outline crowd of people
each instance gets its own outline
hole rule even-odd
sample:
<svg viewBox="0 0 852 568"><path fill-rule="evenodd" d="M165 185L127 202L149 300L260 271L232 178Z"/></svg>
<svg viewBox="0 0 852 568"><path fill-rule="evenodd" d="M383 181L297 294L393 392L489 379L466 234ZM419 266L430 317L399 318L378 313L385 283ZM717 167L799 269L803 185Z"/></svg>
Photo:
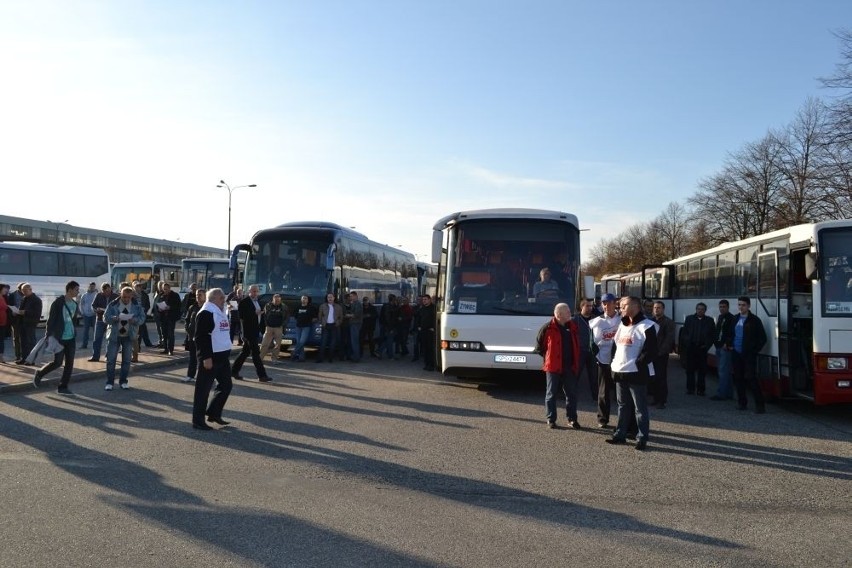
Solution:
<svg viewBox="0 0 852 568"><path fill-rule="evenodd" d="M53 354L53 360L33 371L33 385L38 388L47 374L63 366L57 393L71 395L69 385L77 349L77 323L82 323L80 348L87 349L91 338L91 362L98 362L106 354L105 391L114 390L118 366L118 387L128 390L131 363L137 361L142 345L154 347L146 324L150 312L159 338L156 346L165 355L174 355L176 324L183 319L186 331L185 349L190 353L185 383L195 381L193 428L204 430L212 429L206 422L227 425L221 414L235 380L244 380L240 372L250 356L260 382L271 382L263 363L268 353L274 362L279 360L284 330L292 314L278 293L267 303L260 300L258 286L252 285L245 296L239 286L227 296L219 287L206 291L193 285L183 299L165 282L154 282L157 292L152 303L141 282L121 283L117 294L109 283L89 282L87 290L81 294L79 282L68 281L65 294L52 301L42 341L36 341L36 328L42 315L42 301L27 283L21 283L12 294L7 284L0 284L0 362L4 354L6 331L11 331L17 365L34 365L38 355ZM423 359L425 370L436 370L434 344L435 308L429 295L421 296L413 307L408 299L391 295L379 311L368 298L359 299L357 292L350 292L339 301L330 293L318 308L305 295L292 315L296 323L296 341L291 350L291 362L305 362L305 349L317 325L322 331L316 362L339 360L358 362L364 356L397 359L411 355L414 362ZM232 364L229 355L235 340L242 349ZM214 382L216 386L212 400L207 401Z"/></svg>
<svg viewBox="0 0 852 568"><path fill-rule="evenodd" d="M675 339L675 324L665 313L665 304L627 296L617 299L612 293L602 295L599 314L592 300L581 300L579 313L573 317L568 304L560 303L555 306L553 318L539 329L535 349L542 357L546 379L545 412L548 429L557 429L557 396L564 396L568 429L581 429L577 412L577 403L582 377L586 376L592 399L598 406L598 427L609 429L613 394L617 403L617 422L612 436L605 441L610 444L625 444L628 439L635 440L635 450L646 450L650 433L649 407L664 410L668 402L668 360L676 345L686 370L686 394L705 396L707 355L711 346L716 346L719 365L719 391L710 400L731 400L736 387L738 409L747 410L749 391L754 400L756 414L765 413L765 405L757 376L757 356L767 341L762 322L750 310L750 298L738 297L738 315L729 314L727 300L720 300L720 314L716 321L706 315L706 304L698 303L694 314L686 318L679 337Z"/></svg>
<svg viewBox="0 0 852 568"><path fill-rule="evenodd" d="M33 354L43 351L53 355L53 360L33 372L33 383L37 388L46 374L64 365L57 392L67 395L77 347L77 321L82 321L82 350L92 338L91 362L99 361L103 349L106 359L105 390L114 390L119 355L118 387L128 389L128 374L143 345L153 347L147 328L147 313L152 314L162 355L174 355L176 323L184 321L189 362L184 382L196 381L193 427L210 429L204 420L227 425L221 414L234 380L245 380L240 371L250 356L259 382L271 382L263 363L267 355L278 362L286 325L292 316L296 320L295 340L289 355L293 363L305 362L305 348L318 325L321 330L316 363L347 360L357 364L364 356L393 359L411 356L413 361L423 360L425 370L435 371L435 308L429 295L419 296L413 307L408 298L390 295L380 309L354 291L338 300L331 292L319 307L304 295L293 313L276 293L269 302L261 302L258 285L251 285L245 295L239 286L228 296L221 289L197 290L194 284L183 299L166 283L156 282L157 292L151 303L142 282L122 283L117 294L108 283L91 283L82 295L77 281L66 284L66 293L52 300L43 341L36 342L36 329L42 313L42 301L27 283L20 283L12 293L9 285L0 283L0 361L4 361L6 330L11 330L16 365L35 365ZM553 318L539 329L535 349L542 357L546 380L545 410L547 427L557 429L556 399L560 390L565 398L568 428L579 429L577 398L583 376L597 407L598 428L610 428L613 398L617 404L617 422L608 444L624 444L632 438L638 451L647 448L650 427L649 408L665 409L668 402L668 358L677 349L686 372L686 395L706 396L707 352L715 346L719 377L718 390L710 401L736 400L738 409L746 410L750 392L757 414L766 410L757 375L757 357L767 340L762 322L750 310L750 298L738 297L736 315L730 312L728 300L719 301L719 315L715 321L706 314L707 306L700 301L675 338L675 323L665 315L665 303L603 294L599 310L591 300L581 300L576 316L565 302L555 305ZM228 356L235 341L243 348L232 364ZM207 402L214 379L217 386L212 402Z"/></svg>

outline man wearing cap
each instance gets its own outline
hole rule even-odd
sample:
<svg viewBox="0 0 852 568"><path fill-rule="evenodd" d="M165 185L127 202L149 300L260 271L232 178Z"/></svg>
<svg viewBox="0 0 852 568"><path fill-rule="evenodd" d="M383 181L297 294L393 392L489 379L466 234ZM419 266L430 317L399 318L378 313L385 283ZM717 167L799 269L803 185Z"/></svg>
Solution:
<svg viewBox="0 0 852 568"><path fill-rule="evenodd" d="M615 389L610 366L613 352L613 339L620 323L620 318L616 309L616 297L610 293L606 293L600 298L604 313L590 321L593 340L592 350L595 354L598 368L598 425L602 428L608 427L610 418L612 394Z"/></svg>

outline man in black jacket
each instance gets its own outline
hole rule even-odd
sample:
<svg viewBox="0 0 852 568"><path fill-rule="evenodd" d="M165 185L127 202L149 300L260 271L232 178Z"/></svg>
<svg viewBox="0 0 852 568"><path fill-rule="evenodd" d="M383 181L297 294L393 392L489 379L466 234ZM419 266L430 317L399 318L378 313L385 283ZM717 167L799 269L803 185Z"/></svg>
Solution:
<svg viewBox="0 0 852 568"><path fill-rule="evenodd" d="M178 293L174 292L168 283L162 283L162 291L155 300L155 309L159 312L161 330L163 335L163 349L162 353L172 355L174 354L175 333L176 322L181 318L181 299Z"/></svg>
<svg viewBox="0 0 852 568"><path fill-rule="evenodd" d="M43 306L42 300L33 292L30 284L26 283L21 287L23 298L20 305L20 313L21 317L20 321L21 339L21 358L15 362L18 364L28 365L26 358L35 346L36 342L36 330L41 318Z"/></svg>
<svg viewBox="0 0 852 568"><path fill-rule="evenodd" d="M686 370L686 395L697 394L704 397L706 388L707 352L714 341L715 329L714 321L706 315L706 304L699 302L696 306L695 314L686 317L683 328L681 332L679 345L681 357L684 358ZM697 375L697 392L696 389L696 373Z"/></svg>
<svg viewBox="0 0 852 568"><path fill-rule="evenodd" d="M79 283L70 280L66 285L66 292L64 296L57 297L51 305L46 327L45 336L54 338L62 344L64 350L55 354L53 361L35 371L33 378L33 385L38 388L44 376L64 363L63 373L57 390L58 394L68 395L72 394L68 386L73 369L76 347L75 320L79 315L79 309L76 299L79 294Z"/></svg>
<svg viewBox="0 0 852 568"><path fill-rule="evenodd" d="M747 296L738 297L738 306L739 314L734 324L733 345L733 377L737 392L739 410L747 410L747 390L751 391L754 398L756 413L761 414L765 412L765 403L757 375L757 356L766 343L767 339L763 324L759 318L750 312L750 300Z"/></svg>
<svg viewBox="0 0 852 568"><path fill-rule="evenodd" d="M436 371L436 352L435 337L436 315L436 309L432 301L431 296L425 293L422 297L418 320L418 325L420 348L424 361L424 370L431 371Z"/></svg>
<svg viewBox="0 0 852 568"><path fill-rule="evenodd" d="M260 335L260 321L264 310L258 300L259 290L257 285L251 285L247 296L238 303L238 313L243 335L243 349L234 362L232 367L231 374L234 379L243 380L239 373L246 359L250 354L260 382L271 382L272 379L267 376L263 362L260 355L259 339Z"/></svg>

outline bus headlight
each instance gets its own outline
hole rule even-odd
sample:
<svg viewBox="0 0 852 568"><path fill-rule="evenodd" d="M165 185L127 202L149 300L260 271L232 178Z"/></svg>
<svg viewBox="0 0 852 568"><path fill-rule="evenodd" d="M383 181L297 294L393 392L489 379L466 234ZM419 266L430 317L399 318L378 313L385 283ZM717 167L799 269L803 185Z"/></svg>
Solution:
<svg viewBox="0 0 852 568"><path fill-rule="evenodd" d="M843 370L847 369L847 358L843 357L827 357L827 370Z"/></svg>
<svg viewBox="0 0 852 568"><path fill-rule="evenodd" d="M482 343L477 341L441 341L441 347L443 350L464 351L479 351L483 350Z"/></svg>

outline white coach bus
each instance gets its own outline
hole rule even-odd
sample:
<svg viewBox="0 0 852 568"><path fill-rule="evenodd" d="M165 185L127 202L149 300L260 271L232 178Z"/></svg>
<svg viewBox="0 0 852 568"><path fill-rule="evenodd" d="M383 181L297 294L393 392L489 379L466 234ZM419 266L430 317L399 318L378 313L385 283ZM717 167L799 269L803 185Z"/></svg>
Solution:
<svg viewBox="0 0 852 568"><path fill-rule="evenodd" d="M65 285L72 280L77 281L83 291L92 280L99 285L110 278L109 257L103 249L89 247L48 245L18 242L0 242L0 280L10 285L12 292L20 282L29 282L32 286L33 292L42 299L43 307L42 320L46 320L53 298L65 294Z"/></svg>
<svg viewBox="0 0 852 568"><path fill-rule="evenodd" d="M552 315L555 304L563 302L575 309L579 289L578 282L580 261L578 220L575 215L563 212L531 209L485 209L457 212L440 219L433 227L432 261L438 263L437 302L437 340L439 351L438 363L442 373L468 377L481 377L496 369L541 370L542 358L533 353L537 331Z"/></svg>

